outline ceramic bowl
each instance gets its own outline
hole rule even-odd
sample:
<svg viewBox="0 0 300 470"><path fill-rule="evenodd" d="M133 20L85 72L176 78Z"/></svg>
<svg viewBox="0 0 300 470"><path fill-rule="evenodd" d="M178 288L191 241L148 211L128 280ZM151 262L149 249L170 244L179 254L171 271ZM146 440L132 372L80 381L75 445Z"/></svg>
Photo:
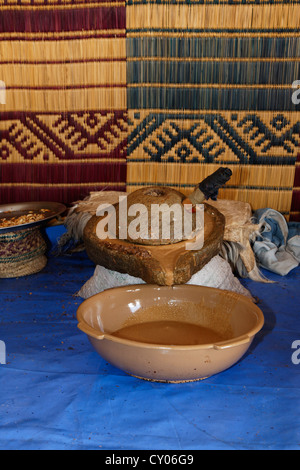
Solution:
<svg viewBox="0 0 300 470"><path fill-rule="evenodd" d="M189 285L184 285L169 287L144 284L109 289L84 301L77 311L78 328L86 334L94 348L107 362L133 376L147 380L167 382L183 382L203 379L221 372L235 364L247 351L256 335L263 327L264 321L263 312L247 297L231 292L214 288ZM207 329L216 333L219 340L206 342L204 337L201 344L165 344L159 340L151 342L139 338L131 339L115 336L116 332L126 327L160 321L167 322L178 322L179 332L182 324Z"/></svg>

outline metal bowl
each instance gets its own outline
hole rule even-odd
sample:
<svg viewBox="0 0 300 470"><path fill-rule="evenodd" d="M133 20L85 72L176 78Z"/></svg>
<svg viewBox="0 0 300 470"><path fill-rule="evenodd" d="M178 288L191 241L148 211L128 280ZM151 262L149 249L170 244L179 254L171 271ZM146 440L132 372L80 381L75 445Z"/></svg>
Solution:
<svg viewBox="0 0 300 470"><path fill-rule="evenodd" d="M26 202L24 203L17 203L2 205L0 205L0 223L3 218L10 219L8 218L18 217L26 215L31 211L38 213L43 209L47 209L49 211L46 216L41 220L35 222L19 225L12 226L3 228L0 227L0 234L13 232L21 230L25 230L31 228L37 227L41 227L45 225L51 220L57 217L62 214L66 211L66 207L62 204L54 202Z"/></svg>
<svg viewBox="0 0 300 470"><path fill-rule="evenodd" d="M133 376L144 379L163 382L183 382L203 379L221 372L235 364L247 351L255 336L263 328L264 320L262 312L252 301L241 295L228 291L207 287L188 285L172 286L157 286L144 284L109 289L88 299L82 303L77 312L78 328L86 334L98 354L111 364ZM208 329L218 334L221 340L196 344L168 344L144 341L137 338L133 340L115 336L116 332L125 327L160 321L176 321L180 332L182 323Z"/></svg>

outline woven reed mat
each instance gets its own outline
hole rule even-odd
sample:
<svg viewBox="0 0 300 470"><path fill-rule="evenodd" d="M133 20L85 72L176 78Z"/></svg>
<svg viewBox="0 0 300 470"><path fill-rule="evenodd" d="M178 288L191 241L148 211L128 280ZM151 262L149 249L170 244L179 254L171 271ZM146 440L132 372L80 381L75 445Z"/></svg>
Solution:
<svg viewBox="0 0 300 470"><path fill-rule="evenodd" d="M90 191L103 189L126 190L127 104L126 99L126 23L125 0L29 0L0 0L0 52L1 68L0 79L6 83L6 105L0 104L0 163L1 167L0 198L2 204L23 201L54 201L66 204L88 195Z"/></svg>
<svg viewBox="0 0 300 470"><path fill-rule="evenodd" d="M299 106L292 102L292 82L299 79L300 13L300 0L91 0L1 0L0 35L1 80L6 82L6 105L0 105L0 160L1 168L0 199L2 203L24 200L52 200L69 203L101 189L131 191L149 185L165 185L186 193L221 165L228 166L234 172L230 184L220 190L220 198L248 202L253 210L270 206L288 217L300 218L300 162L296 163L300 140Z"/></svg>
<svg viewBox="0 0 300 470"><path fill-rule="evenodd" d="M284 0L130 0L126 8L128 136L127 157L127 191L131 192L147 185L166 185L188 194L194 186L216 170L220 164L229 167L233 173L230 183L220 190L219 198L249 203L253 209L271 207L288 217L300 217L299 175L295 180L300 141L299 137L300 121L299 106L292 102L292 84L299 76L300 14L299 0L288 1Z"/></svg>
<svg viewBox="0 0 300 470"><path fill-rule="evenodd" d="M47 265L47 259L45 255L46 249L47 248L46 243L39 229L35 229L24 230L16 232L12 232L0 235L0 278L16 278L34 274L42 270Z"/></svg>

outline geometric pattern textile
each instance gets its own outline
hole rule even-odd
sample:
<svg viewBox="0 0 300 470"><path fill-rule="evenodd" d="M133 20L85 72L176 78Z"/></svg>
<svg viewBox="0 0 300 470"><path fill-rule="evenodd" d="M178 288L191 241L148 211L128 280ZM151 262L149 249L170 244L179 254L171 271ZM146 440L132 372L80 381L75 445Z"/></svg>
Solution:
<svg viewBox="0 0 300 470"><path fill-rule="evenodd" d="M126 73L126 18L124 1L92 0L87 1L79 0L0 0L0 79L6 83L6 105L0 105L0 200L7 202L30 200L50 200L70 203L84 197L93 190L126 190L126 141L127 137L126 122L127 118Z"/></svg>
<svg viewBox="0 0 300 470"><path fill-rule="evenodd" d="M0 199L2 203L29 200L54 200L68 204L84 197L92 191L107 190L130 191L150 185L168 185L187 193L199 182L221 165L231 167L233 174L231 181L220 192L220 198L248 201L254 210L260 207L270 207L281 212L290 220L300 220L300 178L298 157L300 140L300 105L292 102L292 83L300 77L300 1L270 0L146 0L64 0L0 0L0 79L6 84L6 105L0 104Z"/></svg>
<svg viewBox="0 0 300 470"><path fill-rule="evenodd" d="M127 154L127 188L132 190L141 186L166 183L186 193L205 177L222 165L230 167L233 173L231 180L219 193L221 198L239 200L250 203L253 209L264 207L275 208L289 217L292 203L296 161L300 142L300 109L292 101L292 82L299 78L300 24L300 2L270 1L151 1L133 0L128 2L126 14L127 28L127 72L128 120L129 132ZM295 217L300 209L298 204L293 209Z"/></svg>

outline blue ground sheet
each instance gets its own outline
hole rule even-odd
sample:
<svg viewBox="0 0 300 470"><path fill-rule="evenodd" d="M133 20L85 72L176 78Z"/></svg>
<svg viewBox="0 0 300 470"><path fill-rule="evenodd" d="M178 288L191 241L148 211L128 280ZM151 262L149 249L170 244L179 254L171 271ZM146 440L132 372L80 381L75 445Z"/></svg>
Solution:
<svg viewBox="0 0 300 470"><path fill-rule="evenodd" d="M2 352L5 344L5 363L0 364L0 449L49 450L196 450L200 449L235 450L287 450L300 449L300 267L283 277L264 271L265 275L276 282L272 284L262 284L247 280L241 281L258 299L258 305L265 315L265 324L244 357L228 370L202 381L179 384L149 382L132 377L110 365L93 350L86 336L77 328L76 311L83 300L75 295L85 282L93 275L94 266L84 252L60 257L49 256L48 264L42 272L25 278L0 280L0 337ZM64 227L53 227L46 230L50 241L54 244Z"/></svg>

